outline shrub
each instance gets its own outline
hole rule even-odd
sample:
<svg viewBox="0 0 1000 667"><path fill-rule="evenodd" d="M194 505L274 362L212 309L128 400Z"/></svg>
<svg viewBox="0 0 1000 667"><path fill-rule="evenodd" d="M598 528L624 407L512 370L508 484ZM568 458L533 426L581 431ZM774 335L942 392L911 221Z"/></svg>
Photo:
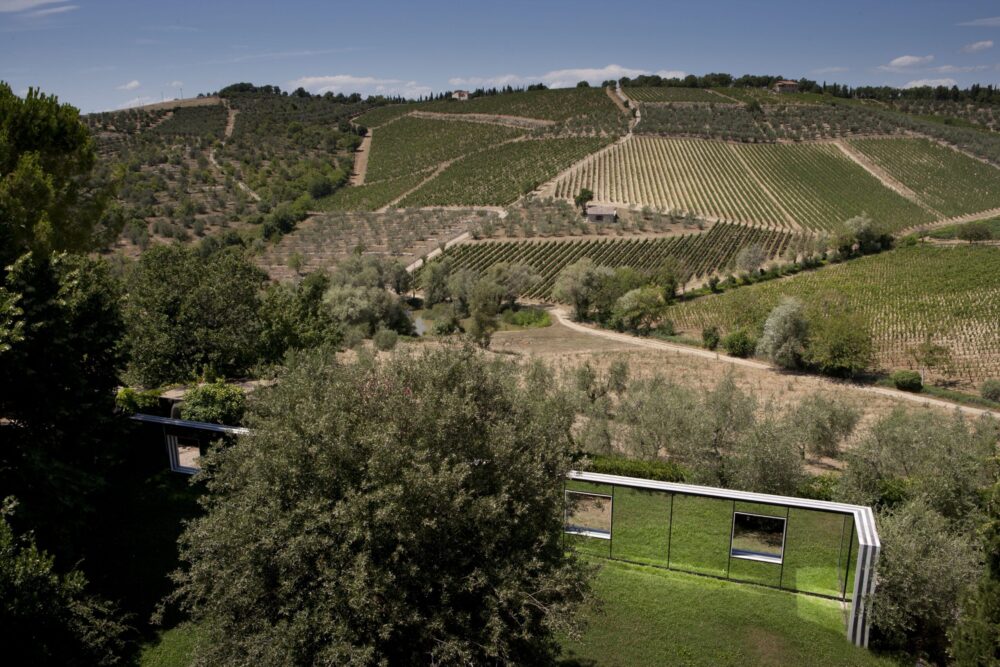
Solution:
<svg viewBox="0 0 1000 667"><path fill-rule="evenodd" d="M373 335L373 342L376 348L381 351L388 351L395 348L398 340L398 334L394 331L389 329L381 328Z"/></svg>
<svg viewBox="0 0 1000 667"><path fill-rule="evenodd" d="M985 399L996 402L1000 402L1000 379L989 379L984 382L981 388L981 396Z"/></svg>
<svg viewBox="0 0 1000 667"><path fill-rule="evenodd" d="M718 347L721 338L717 326L710 326L703 329L702 334L702 340L705 347L710 350L714 350Z"/></svg>
<svg viewBox="0 0 1000 667"><path fill-rule="evenodd" d="M771 311L764 325L763 333L756 347L757 355L764 357L779 367L790 369L799 368L804 353L808 332L808 324L804 314L804 305L795 298L786 298Z"/></svg>
<svg viewBox="0 0 1000 667"><path fill-rule="evenodd" d="M674 462L659 460L648 460L632 459L616 456L598 456L592 457L588 469L593 472L671 482L685 482L685 471Z"/></svg>
<svg viewBox="0 0 1000 667"><path fill-rule="evenodd" d="M506 324L514 326L535 328L548 327L551 323L551 319L548 312L542 309L536 308L522 308L517 310L505 310L501 317L502 321Z"/></svg>
<svg viewBox="0 0 1000 667"><path fill-rule="evenodd" d="M919 373L911 370L901 370L893 372L890 376L890 380L896 388L903 391L918 392L922 390L922 381Z"/></svg>
<svg viewBox="0 0 1000 667"><path fill-rule="evenodd" d="M134 389L130 387L125 387L117 392L116 399L116 406L125 413L132 414L156 408L159 402L159 391L155 390L142 391Z"/></svg>
<svg viewBox="0 0 1000 667"><path fill-rule="evenodd" d="M180 405L180 414L182 419L221 424L235 425L242 422L246 406L245 392L240 388L220 381L215 383L201 385L188 391Z"/></svg>
<svg viewBox="0 0 1000 667"><path fill-rule="evenodd" d="M756 342L750 334L745 329L738 329L725 336L722 340L722 345L728 354L737 357L746 358L752 355L756 346Z"/></svg>

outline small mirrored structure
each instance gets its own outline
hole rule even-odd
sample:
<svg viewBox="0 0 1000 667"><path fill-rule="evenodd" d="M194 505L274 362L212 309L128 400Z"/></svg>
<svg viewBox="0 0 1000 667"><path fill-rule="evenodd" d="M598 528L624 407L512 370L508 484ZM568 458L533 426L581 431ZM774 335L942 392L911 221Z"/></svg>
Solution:
<svg viewBox="0 0 1000 667"><path fill-rule="evenodd" d="M786 523L785 518L740 512L733 512L733 518L730 556L734 558L779 564L783 559Z"/></svg>
<svg viewBox="0 0 1000 667"><path fill-rule="evenodd" d="M611 539L613 498L609 495L566 490L565 495L565 529L567 533L601 539Z"/></svg>

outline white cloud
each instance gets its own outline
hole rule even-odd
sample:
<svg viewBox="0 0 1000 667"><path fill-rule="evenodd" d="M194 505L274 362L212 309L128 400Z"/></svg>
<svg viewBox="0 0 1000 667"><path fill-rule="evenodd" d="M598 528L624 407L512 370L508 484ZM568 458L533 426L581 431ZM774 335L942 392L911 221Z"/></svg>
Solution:
<svg viewBox="0 0 1000 667"><path fill-rule="evenodd" d="M117 87L116 89L126 91L134 90L140 87L141 83L137 80L132 80L128 82Z"/></svg>
<svg viewBox="0 0 1000 667"><path fill-rule="evenodd" d="M957 85L956 80L949 78L939 78L937 79L920 79L911 81L902 86L906 88L923 87L927 86L932 87L944 86L949 87Z"/></svg>
<svg viewBox="0 0 1000 667"><path fill-rule="evenodd" d="M422 85L415 81L407 81L400 79L380 78L368 76L357 76L344 74L334 75L301 77L289 82L288 86L293 89L300 87L315 93L333 92L338 93L354 93L394 96L398 95L411 98L429 95L432 91L431 87Z"/></svg>
<svg viewBox="0 0 1000 667"><path fill-rule="evenodd" d="M0 13L20 12L51 4L57 4L68 0L0 0Z"/></svg>
<svg viewBox="0 0 1000 667"><path fill-rule="evenodd" d="M832 66L830 67L825 67L812 70L810 73L814 75L818 75L839 73L843 73L849 71L849 68L841 66Z"/></svg>
<svg viewBox="0 0 1000 667"><path fill-rule="evenodd" d="M967 45L963 47L962 51L966 53L974 53L984 51L993 48L994 44L993 40L982 40Z"/></svg>
<svg viewBox="0 0 1000 667"><path fill-rule="evenodd" d="M65 13L79 9L79 5L60 5L55 7L46 8L35 11L29 13L28 16L38 18Z"/></svg>
<svg viewBox="0 0 1000 667"><path fill-rule="evenodd" d="M555 70L539 75L527 75L508 74L491 77L454 77L449 80L449 84L456 86L479 87L491 87L518 86L541 82L552 88L570 87L583 80L596 84L612 79L616 80L625 77L655 74L664 78L683 78L687 73L677 70L660 70L653 72L648 70L623 67L614 63L601 68L574 68Z"/></svg>
<svg viewBox="0 0 1000 667"><path fill-rule="evenodd" d="M971 21L959 23L958 26L983 27L1000 27L1000 16L996 17L991 17L976 19Z"/></svg>
<svg viewBox="0 0 1000 667"><path fill-rule="evenodd" d="M179 80L174 80L168 84L169 86L170 87L175 88L179 88L183 87L183 82Z"/></svg>
<svg viewBox="0 0 1000 667"><path fill-rule="evenodd" d="M893 59L886 65L880 65L878 69L884 71L899 71L913 68L928 64L934 60L934 55L921 56L905 55Z"/></svg>
<svg viewBox="0 0 1000 667"><path fill-rule="evenodd" d="M928 72L943 74L960 73L964 73L988 70L990 65L955 66L953 65L945 65L927 69Z"/></svg>

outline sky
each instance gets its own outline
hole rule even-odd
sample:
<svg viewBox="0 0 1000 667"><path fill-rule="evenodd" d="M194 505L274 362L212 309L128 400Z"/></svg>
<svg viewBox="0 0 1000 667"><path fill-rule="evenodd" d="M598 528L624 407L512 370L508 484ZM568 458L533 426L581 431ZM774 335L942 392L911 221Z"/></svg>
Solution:
<svg viewBox="0 0 1000 667"><path fill-rule="evenodd" d="M0 0L0 78L21 95L34 86L90 113L215 91L238 81L333 92L418 96L460 88L541 82L556 87L650 73L669 75L715 72L770 74L855 85L1000 84L1000 1L930 0L734 0L594 2L590 0L506 0L494 2L428 0L296 1L271 2L216 0Z"/></svg>

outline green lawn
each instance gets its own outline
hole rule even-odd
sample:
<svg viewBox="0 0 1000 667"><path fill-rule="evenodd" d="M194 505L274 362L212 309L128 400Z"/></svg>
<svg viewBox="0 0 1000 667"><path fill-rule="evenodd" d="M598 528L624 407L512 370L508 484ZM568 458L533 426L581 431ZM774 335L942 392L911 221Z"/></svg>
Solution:
<svg viewBox="0 0 1000 667"><path fill-rule="evenodd" d="M190 663L198 637L198 625L184 624L159 634L156 641L145 646L140 654L139 661L140 667L185 667Z"/></svg>
<svg viewBox="0 0 1000 667"><path fill-rule="evenodd" d="M849 644L845 632L845 613L840 604L818 598L612 561L604 561L594 584L602 609L587 612L588 626L581 639L564 641L563 666L585 667L702 666L709 667L766 665L887 666L896 663Z"/></svg>

